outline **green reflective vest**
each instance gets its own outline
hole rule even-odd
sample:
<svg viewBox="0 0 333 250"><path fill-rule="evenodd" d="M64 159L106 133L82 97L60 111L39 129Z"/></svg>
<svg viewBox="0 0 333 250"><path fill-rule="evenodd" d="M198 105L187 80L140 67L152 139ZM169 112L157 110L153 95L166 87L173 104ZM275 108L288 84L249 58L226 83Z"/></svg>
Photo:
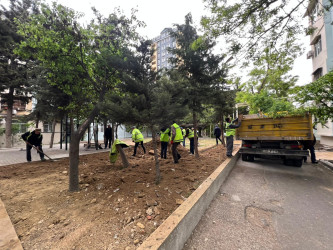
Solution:
<svg viewBox="0 0 333 250"><path fill-rule="evenodd" d="M142 134L139 129L135 129L137 128L133 129L132 134L132 139L135 143L140 142L144 140L144 138Z"/></svg>
<svg viewBox="0 0 333 250"><path fill-rule="evenodd" d="M188 138L191 139L189 138L194 138L194 131L191 129L189 129L189 130Z"/></svg>
<svg viewBox="0 0 333 250"><path fill-rule="evenodd" d="M170 130L168 127L165 131L161 131L160 134L160 141L163 142L169 142L169 134Z"/></svg>
<svg viewBox="0 0 333 250"><path fill-rule="evenodd" d="M116 139L113 144L109 153L109 158L111 163L115 163L117 160L119 152L118 151L116 147L119 143L123 148L129 147L125 142L121 141L118 139Z"/></svg>
<svg viewBox="0 0 333 250"><path fill-rule="evenodd" d="M172 125L175 129L176 131L175 139L174 137L174 142L181 142L183 141L183 137L182 132L179 126L175 123Z"/></svg>
<svg viewBox="0 0 333 250"><path fill-rule="evenodd" d="M182 134L184 138L186 134L186 130L184 129L182 129Z"/></svg>
<svg viewBox="0 0 333 250"><path fill-rule="evenodd" d="M233 123L226 123L225 127L226 129L225 128L226 132L226 136L228 137L229 136L235 136L236 130L236 129L229 128L229 126Z"/></svg>

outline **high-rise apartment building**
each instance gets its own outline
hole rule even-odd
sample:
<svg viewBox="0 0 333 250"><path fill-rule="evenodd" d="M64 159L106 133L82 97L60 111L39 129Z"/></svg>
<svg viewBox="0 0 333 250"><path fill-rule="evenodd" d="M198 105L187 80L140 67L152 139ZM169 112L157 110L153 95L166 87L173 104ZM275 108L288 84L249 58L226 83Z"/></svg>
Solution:
<svg viewBox="0 0 333 250"><path fill-rule="evenodd" d="M309 4L306 12L304 16L309 18L309 27L315 31L310 35L310 40L311 50L307 54L307 58L312 60L313 71L312 72L312 80L315 81L320 77L326 74L333 69L333 24L332 26L333 18L333 8L330 8L330 11L324 11L323 6L328 6L330 1L328 0L309 0ZM333 124L331 120L324 127L319 125L318 127L317 134L320 138L321 143L324 144L333 146Z"/></svg>
<svg viewBox="0 0 333 250"><path fill-rule="evenodd" d="M155 51L153 58L152 67L155 70L159 70L164 68L169 70L172 66L169 60L173 55L168 51L168 48L175 48L176 46L176 42L175 38L171 36L170 31L172 31L172 29L170 28L166 28L160 33L161 34L153 39Z"/></svg>

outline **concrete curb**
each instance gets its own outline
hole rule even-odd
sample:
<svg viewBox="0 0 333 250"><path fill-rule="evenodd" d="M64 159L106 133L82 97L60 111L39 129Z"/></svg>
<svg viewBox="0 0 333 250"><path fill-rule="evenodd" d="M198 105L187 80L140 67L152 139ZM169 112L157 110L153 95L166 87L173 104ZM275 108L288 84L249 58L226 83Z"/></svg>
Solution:
<svg viewBox="0 0 333 250"><path fill-rule="evenodd" d="M23 248L18 238L15 230L8 215L4 205L1 199L0 200L0 249L9 250L23 250Z"/></svg>
<svg viewBox="0 0 333 250"><path fill-rule="evenodd" d="M233 158L228 158L192 193L189 198L172 213L142 244L138 249L141 250L153 249L178 250L182 249L188 239L218 191L223 183L226 179L239 158L238 149L234 151L235 155Z"/></svg>
<svg viewBox="0 0 333 250"><path fill-rule="evenodd" d="M330 170L333 171L333 164L330 162L326 160L319 160L319 163Z"/></svg>

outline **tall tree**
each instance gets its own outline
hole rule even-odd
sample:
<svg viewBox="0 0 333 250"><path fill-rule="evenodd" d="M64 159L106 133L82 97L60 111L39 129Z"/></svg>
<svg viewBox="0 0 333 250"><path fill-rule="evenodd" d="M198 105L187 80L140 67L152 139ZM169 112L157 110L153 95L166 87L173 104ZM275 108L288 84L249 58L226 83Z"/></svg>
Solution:
<svg viewBox="0 0 333 250"><path fill-rule="evenodd" d="M79 151L80 139L84 134L87 128L98 114L107 92L112 91L119 82L119 63L125 60L123 53L135 36L136 20L134 13L130 19L116 12L104 18L94 9L95 17L86 29L77 22L81 15L73 10L53 2L52 6L44 4L39 5L41 14L31 16L29 22L19 22L20 34L26 38L17 52L27 58L37 58L48 71L48 80L50 84L55 84L72 98L67 108L72 122L71 127L70 158L69 191L79 191ZM78 118L84 121L75 129L73 121Z"/></svg>
<svg viewBox="0 0 333 250"><path fill-rule="evenodd" d="M296 101L298 101L304 109L308 110L317 118L316 122L324 125L329 119L333 120L333 107L332 103L333 97L333 71L331 71L314 82L311 83L304 86L298 87L295 89L296 97Z"/></svg>
<svg viewBox="0 0 333 250"><path fill-rule="evenodd" d="M127 61L129 65L128 70L124 75L123 83L119 85L123 94L109 98L110 102L107 109L109 110L111 119L118 122L135 125L146 126L150 129L152 133L154 149L156 172L156 183L160 183L160 178L159 161L157 151L157 140L156 135L160 128L171 126L173 119L178 119L184 116L187 111L183 103L182 79L178 75L174 73L167 76L161 76L156 72L151 69L151 60L153 53L153 49L151 45L151 41L142 40L136 48L135 54Z"/></svg>
<svg viewBox="0 0 333 250"><path fill-rule="evenodd" d="M199 157L197 141L198 114L203 112L204 108L203 104L208 103L210 98L214 92L215 86L221 83L222 79L226 76L226 72L222 65L224 56L214 55L212 52L216 43L212 39L203 36L199 36L196 30L192 25L192 17L189 13L185 18L185 24L179 25L175 25L176 29L171 33L176 39L178 47L170 50L175 56L170 60L173 64L182 75L187 79L185 89L188 94L187 99L189 107L192 113L194 127L195 157Z"/></svg>
<svg viewBox="0 0 333 250"><path fill-rule="evenodd" d="M29 87L27 76L27 62L22 61L20 57L14 54L14 50L23 39L23 37L17 33L18 28L15 22L15 18L23 22L27 21L30 12L36 11L33 1L29 0L21 0L19 1L11 0L8 9L1 5L0 12L0 88L1 102L7 105L6 126L6 147L12 147L12 122L13 106L15 101L25 104L31 99L28 96L28 85Z"/></svg>

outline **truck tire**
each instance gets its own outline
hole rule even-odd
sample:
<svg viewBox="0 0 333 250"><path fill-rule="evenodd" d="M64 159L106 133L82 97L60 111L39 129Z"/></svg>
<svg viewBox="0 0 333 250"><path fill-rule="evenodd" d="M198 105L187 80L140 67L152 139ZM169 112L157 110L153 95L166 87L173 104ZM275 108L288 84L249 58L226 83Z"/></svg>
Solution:
<svg viewBox="0 0 333 250"><path fill-rule="evenodd" d="M254 155L250 154L252 155L248 155L247 158L247 160L250 162L254 162Z"/></svg>
<svg viewBox="0 0 333 250"><path fill-rule="evenodd" d="M242 154L242 161L248 161L248 155L246 154Z"/></svg>
<svg viewBox="0 0 333 250"><path fill-rule="evenodd" d="M296 159L298 160L294 160L294 166L298 167L302 167L303 159Z"/></svg>

